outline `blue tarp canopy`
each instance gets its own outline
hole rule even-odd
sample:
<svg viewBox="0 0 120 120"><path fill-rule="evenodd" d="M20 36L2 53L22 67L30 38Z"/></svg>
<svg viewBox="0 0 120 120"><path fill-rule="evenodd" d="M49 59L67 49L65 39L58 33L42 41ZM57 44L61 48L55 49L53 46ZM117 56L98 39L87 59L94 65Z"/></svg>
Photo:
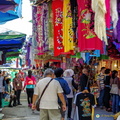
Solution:
<svg viewBox="0 0 120 120"><path fill-rule="evenodd" d="M26 36L24 36L24 37L12 39L6 39L0 40L0 50L5 50L10 49L8 50L16 48L21 49L23 45L26 38Z"/></svg>
<svg viewBox="0 0 120 120"><path fill-rule="evenodd" d="M18 4L18 6L16 6L15 11L12 10L7 11L6 13L0 12L0 24L4 24L5 22L7 22L7 21L11 21L11 20L17 19L17 18L21 18L22 17L22 0L14 0ZM1 1L1 0L0 0ZM3 0L2 1L3 1Z"/></svg>
<svg viewBox="0 0 120 120"><path fill-rule="evenodd" d="M15 5L16 4L14 0L0 0L0 5Z"/></svg>

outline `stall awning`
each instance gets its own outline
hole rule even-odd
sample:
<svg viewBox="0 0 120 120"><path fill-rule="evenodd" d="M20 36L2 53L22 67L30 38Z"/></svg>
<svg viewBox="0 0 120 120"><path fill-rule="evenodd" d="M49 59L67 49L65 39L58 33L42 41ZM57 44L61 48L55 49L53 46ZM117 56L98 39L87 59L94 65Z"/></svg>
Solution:
<svg viewBox="0 0 120 120"><path fill-rule="evenodd" d="M13 0L0 0L0 11L5 13L6 12L10 10L14 10L15 8L18 4Z"/></svg>
<svg viewBox="0 0 120 120"><path fill-rule="evenodd" d="M4 13L2 12L0 12L0 24L4 24L5 22L9 21L19 18L23 17L22 16L22 0L15 0L15 1L18 5L13 12L13 10L10 10Z"/></svg>

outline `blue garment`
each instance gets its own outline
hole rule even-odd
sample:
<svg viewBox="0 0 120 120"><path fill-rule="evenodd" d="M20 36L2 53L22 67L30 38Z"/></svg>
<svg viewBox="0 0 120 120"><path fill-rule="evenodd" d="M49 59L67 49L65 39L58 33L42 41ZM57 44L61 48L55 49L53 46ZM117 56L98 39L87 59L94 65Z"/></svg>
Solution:
<svg viewBox="0 0 120 120"><path fill-rule="evenodd" d="M35 88L35 85L26 85L26 88Z"/></svg>
<svg viewBox="0 0 120 120"><path fill-rule="evenodd" d="M71 91L66 80L65 80L61 77L57 78L54 79L57 80L60 84L64 92L65 93L63 93L66 100L67 100L67 99L66 95L70 94ZM61 99L58 99L58 103L61 103L60 100Z"/></svg>
<svg viewBox="0 0 120 120"><path fill-rule="evenodd" d="M60 84L63 90L65 95L71 94L70 93L71 91L66 80L65 80L61 77L57 78L55 78Z"/></svg>
<svg viewBox="0 0 120 120"><path fill-rule="evenodd" d="M119 103L120 98L119 95L117 95L113 94L112 99L112 107L113 113L115 113L120 112L120 108Z"/></svg>
<svg viewBox="0 0 120 120"><path fill-rule="evenodd" d="M5 92L11 93L12 91L12 86L10 84L10 89L8 88L8 84L6 84L5 87ZM5 97L9 94L5 93L4 96Z"/></svg>
<svg viewBox="0 0 120 120"><path fill-rule="evenodd" d="M10 91L9 91L8 86L8 84L6 84L5 87L5 92L6 92L12 92L12 86L10 84Z"/></svg>
<svg viewBox="0 0 120 120"><path fill-rule="evenodd" d="M104 89L100 91L99 102L99 106L103 107L103 104L104 100L103 102L104 98Z"/></svg>

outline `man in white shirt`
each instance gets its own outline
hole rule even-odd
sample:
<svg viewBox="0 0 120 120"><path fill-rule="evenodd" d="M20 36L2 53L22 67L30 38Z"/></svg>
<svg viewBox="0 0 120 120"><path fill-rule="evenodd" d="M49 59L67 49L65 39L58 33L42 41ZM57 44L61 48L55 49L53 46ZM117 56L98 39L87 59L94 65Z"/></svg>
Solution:
<svg viewBox="0 0 120 120"><path fill-rule="evenodd" d="M45 91L40 102L40 120L61 120L61 116L58 103L58 96L62 102L62 108L65 112L66 108L66 103L63 95L63 91L58 81L57 81L53 79ZM35 109L35 105L36 101L41 95L45 87L49 82L53 77L54 79L54 71L51 69L47 69L44 74L44 77L46 77L42 79L38 82L36 87L35 90L33 98L33 102L32 109Z"/></svg>

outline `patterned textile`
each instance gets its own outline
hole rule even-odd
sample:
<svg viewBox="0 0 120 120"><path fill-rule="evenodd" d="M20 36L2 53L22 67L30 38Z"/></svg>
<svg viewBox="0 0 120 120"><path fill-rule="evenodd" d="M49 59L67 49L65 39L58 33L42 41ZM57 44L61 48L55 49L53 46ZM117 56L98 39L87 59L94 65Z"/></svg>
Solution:
<svg viewBox="0 0 120 120"><path fill-rule="evenodd" d="M62 43L63 41L63 29L62 31L63 25L63 0L53 0L52 4L53 18L54 32L54 56L57 56L63 53L64 52L64 48Z"/></svg>
<svg viewBox="0 0 120 120"><path fill-rule="evenodd" d="M117 7L118 15L119 19L117 25L117 38L119 43L120 41L120 0L117 0Z"/></svg>
<svg viewBox="0 0 120 120"><path fill-rule="evenodd" d="M72 21L72 15L70 3L70 0L64 0L63 3L63 38L64 52L70 52L68 51L74 50L73 38L74 38L73 26Z"/></svg>
<svg viewBox="0 0 120 120"><path fill-rule="evenodd" d="M52 6L52 2L50 2L48 3L48 7L49 11L48 9L49 13L49 17L48 21L49 27L49 39L48 37L49 41L49 49L52 50L53 50L54 46L53 32L53 17Z"/></svg>
<svg viewBox="0 0 120 120"><path fill-rule="evenodd" d="M48 25L48 6L45 2L43 5L39 6L37 6L37 32L38 30L37 39L38 45L39 55L41 55L48 51L48 28L49 30Z"/></svg>
<svg viewBox="0 0 120 120"><path fill-rule="evenodd" d="M36 6L32 6L32 22L33 20L32 25L33 25L32 28L33 32L32 30L33 40L33 45L36 46L37 46L37 40L36 42L37 38L37 23L36 19L37 7Z"/></svg>
<svg viewBox="0 0 120 120"><path fill-rule="evenodd" d="M93 25L94 27L94 20L93 22L94 14L91 8L91 0L77 0L78 6L78 18L79 16L78 23L78 46L80 51L91 50L102 50L102 41L98 38L94 32Z"/></svg>
<svg viewBox="0 0 120 120"><path fill-rule="evenodd" d="M44 3L47 2L52 1L50 0L37 0L36 4L40 4L39 5Z"/></svg>

